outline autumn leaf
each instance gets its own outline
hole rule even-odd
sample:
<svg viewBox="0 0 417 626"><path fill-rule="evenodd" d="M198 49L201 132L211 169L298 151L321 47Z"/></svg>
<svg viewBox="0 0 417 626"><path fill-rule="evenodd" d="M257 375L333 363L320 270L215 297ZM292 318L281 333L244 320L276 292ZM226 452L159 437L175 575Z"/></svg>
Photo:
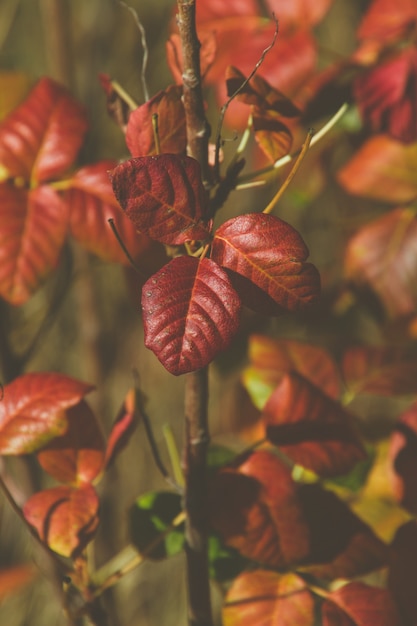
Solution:
<svg viewBox="0 0 417 626"><path fill-rule="evenodd" d="M66 413L68 428L64 434L56 437L37 453L38 460L43 469L60 482L73 485L91 482L100 474L104 465L104 450L105 444L101 429L93 412L84 400L68 409Z"/></svg>
<svg viewBox="0 0 417 626"><path fill-rule="evenodd" d="M207 200L201 179L200 167L197 161L189 157L170 154L157 156L133 158L116 167L110 175L115 195L123 209L139 231L157 241L172 245L178 245L190 240L206 240L209 236L209 230L204 221L207 216Z"/></svg>
<svg viewBox="0 0 417 626"><path fill-rule="evenodd" d="M370 586L360 582L352 582L329 594L322 607L323 626L376 626L402 626L398 611L388 590Z"/></svg>
<svg viewBox="0 0 417 626"><path fill-rule="evenodd" d="M199 369L210 363L216 354L227 347L238 328L239 323L240 301L225 272L214 262L205 258L201 260L193 257L178 257L172 260L146 282L142 290L142 304L145 335L145 345L154 352L166 369L173 374L177 375Z"/></svg>
<svg viewBox="0 0 417 626"><path fill-rule="evenodd" d="M253 571L243 573L235 579L227 593L222 615L224 626L262 626L268 624L276 626L314 626L314 600L306 584L300 577L291 573L282 575L276 572L258 569Z"/></svg>
<svg viewBox="0 0 417 626"><path fill-rule="evenodd" d="M391 481L395 498L398 502L408 510L413 513L417 513L417 403L413 403L398 419L391 435L390 443L389 456L391 463Z"/></svg>
<svg viewBox="0 0 417 626"><path fill-rule="evenodd" d="M211 258L223 267L242 277L253 284L267 296L270 303L269 314L279 314L285 310L292 311L300 310L315 301L319 295L320 281L316 268L311 264L305 262L309 253L299 233L287 223L274 216L260 213L251 213L228 220L217 229L213 242ZM243 303L255 310L259 310L259 302L253 296L253 292L246 294L242 284L236 280L235 285ZM265 303L261 303L261 312L265 311Z"/></svg>
<svg viewBox="0 0 417 626"><path fill-rule="evenodd" d="M317 387L298 374L290 373L285 375L280 384L272 394L263 410L263 416L266 426L266 435L269 441L280 448L292 461L307 468L324 477L337 476L346 473L367 456L359 438L354 429L352 418L339 403L327 396Z"/></svg>
<svg viewBox="0 0 417 626"><path fill-rule="evenodd" d="M66 430L68 425L65 410L79 402L85 394L92 390L92 386L61 374L46 373L33 373L22 375L4 387L3 399L0 403L0 453L17 455L30 453L37 450L55 437L62 435Z"/></svg>
<svg viewBox="0 0 417 626"><path fill-rule="evenodd" d="M87 482L76 487L65 485L41 491L31 496L24 506L23 511L25 518L37 531L41 540L49 546L52 550L65 557L74 558L79 555L93 537L97 529L99 521L98 512L99 500L94 488Z"/></svg>

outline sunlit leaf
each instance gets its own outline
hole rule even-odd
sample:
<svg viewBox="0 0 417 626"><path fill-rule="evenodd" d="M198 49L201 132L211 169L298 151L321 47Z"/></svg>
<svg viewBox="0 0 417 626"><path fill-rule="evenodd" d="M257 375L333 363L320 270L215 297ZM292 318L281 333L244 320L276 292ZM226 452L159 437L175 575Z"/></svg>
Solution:
<svg viewBox="0 0 417 626"><path fill-rule="evenodd" d="M39 492L32 496L26 503L23 510L26 519L37 531L40 537L52 550L65 557L76 557L92 539L97 529L99 521L98 515L99 499L93 487L88 483L75 487L64 485Z"/></svg>
<svg viewBox="0 0 417 626"><path fill-rule="evenodd" d="M239 326L240 301L225 272L214 262L206 258L201 260L186 256L173 259L145 283L142 290L142 304L146 346L153 351L168 371L176 375L199 369L211 362L216 354L227 347Z"/></svg>
<svg viewBox="0 0 417 626"><path fill-rule="evenodd" d="M297 371L331 397L337 398L339 394L339 377L336 365L327 351L320 347L292 340L280 339L276 340L260 335L252 335L249 339L248 353L249 365L243 372L243 381L256 407L262 410L271 394L287 372Z"/></svg>
<svg viewBox="0 0 417 626"><path fill-rule="evenodd" d="M309 554L309 530L304 518L301 504L296 494L297 488L291 477L291 470L274 455L265 451L261 451L252 454L237 470L221 470L212 479L209 486L209 508L211 525L227 545L238 549L243 555L260 563L279 568L300 562Z"/></svg>
<svg viewBox="0 0 417 626"><path fill-rule="evenodd" d="M415 592L415 582L417 578L417 528L415 520L411 520L399 528L391 545L392 552L388 580L388 585L399 608L403 620L402 624L411 625L417 623L417 595Z"/></svg>
<svg viewBox="0 0 417 626"><path fill-rule="evenodd" d="M366 393L388 396L417 393L417 361L416 357L402 350L386 347L356 346L347 349L343 355L342 366L343 377L349 392L353 394Z"/></svg>
<svg viewBox="0 0 417 626"><path fill-rule="evenodd" d="M125 400L112 426L110 434L108 438L105 456L105 464L106 468L112 465L115 459L121 451L125 448L137 426L139 417L138 414L138 408L135 401L136 391L132 388L126 396Z"/></svg>
<svg viewBox="0 0 417 626"><path fill-rule="evenodd" d="M274 216L260 213L252 213L230 219L217 229L213 242L212 259L220 265L245 278L265 293L271 301L272 311L278 314L285 310L294 311L304 308L316 300L319 294L320 286L319 274L313 265L305 262L309 254L307 248L298 232L287 223ZM249 296L236 283L237 289L243 303L256 310L259 302Z"/></svg>
<svg viewBox="0 0 417 626"><path fill-rule="evenodd" d="M129 117L126 134L126 143L133 157L157 155L154 134L154 129L152 123L152 115L158 115L158 132L160 144L160 153L171 153L180 154L185 153L186 143L186 132L184 107L182 101L182 86L170 86L166 90L158 92L155 96L132 112Z"/></svg>
<svg viewBox="0 0 417 626"><path fill-rule="evenodd" d="M4 387L3 399L0 403L0 454L25 454L35 451L54 437L62 435L67 429L66 409L77 404L93 387L89 385L61 374L53 373L31 373L20 376Z"/></svg>
<svg viewBox="0 0 417 626"><path fill-rule="evenodd" d="M314 600L304 581L293 573L282 575L272 571L260 570L242 573L232 584L227 594L222 614L224 626L265 626L269 624L276 626L314 626Z"/></svg>
<svg viewBox="0 0 417 626"><path fill-rule="evenodd" d="M318 388L297 373L285 374L282 381L272 394L263 410L267 438L296 463L305 467L324 477L342 475L351 470L355 464L366 457L365 451L354 429L351 417L339 403L327 396Z"/></svg>
<svg viewBox="0 0 417 626"><path fill-rule="evenodd" d="M21 177L25 180L40 183L57 177L65 172L72 164L82 143L87 126L84 110L70 95L65 88L48 78L43 78L34 87L25 101L3 121L0 127L0 179Z"/></svg>
<svg viewBox="0 0 417 626"><path fill-rule="evenodd" d="M65 194L64 198L69 209L69 222L71 235L85 248L105 260L122 263L127 265L130 263L111 229L108 220L112 219L119 235L132 257L137 259L149 246L148 238L138 233L133 223L122 212L113 194L108 172L115 167L115 163L111 161L103 161L78 170L68 183L69 189Z"/></svg>
<svg viewBox="0 0 417 626"><path fill-rule="evenodd" d="M255 132L255 138L262 150L271 161L274 162L290 152L292 144L292 134L288 127L282 122L276 114L268 112L264 113L255 111L253 115L253 128Z"/></svg>
<svg viewBox="0 0 417 626"><path fill-rule="evenodd" d="M0 295L11 304L17 305L24 304L37 289L48 272L56 265L68 229L68 209L58 194L49 186L42 186L29 190L15 187L8 183L1 183L0 191Z"/></svg>
<svg viewBox="0 0 417 626"><path fill-rule="evenodd" d="M415 176L415 172L417 165L417 144L405 145L385 135L378 135L367 140L342 169L338 172L338 181L349 193L395 204L407 203L417 198L417 182Z"/></svg>
<svg viewBox="0 0 417 626"><path fill-rule="evenodd" d="M92 482L102 471L104 462L104 440L102 432L93 412L86 402L82 401L67 410L66 415L68 427L64 434L55 438L37 454L38 460L43 469L60 482L76 485L82 483Z"/></svg>
<svg viewBox="0 0 417 626"><path fill-rule="evenodd" d="M401 626L400 616L389 591L381 588L372 587L360 582L352 582L329 594L328 598L324 603L322 607L323 626L377 626Z"/></svg>
<svg viewBox="0 0 417 626"><path fill-rule="evenodd" d="M417 513L417 403L413 403L413 405L402 414L397 421L391 437L389 455L392 466L391 477L395 498L400 504L413 513Z"/></svg>
<svg viewBox="0 0 417 626"><path fill-rule="evenodd" d="M177 246L189 240L205 240L209 235L208 227L201 221L206 218L207 200L201 179L200 167L197 161L189 157L170 154L157 156L133 158L116 167L111 174L111 178L115 195L127 215L139 231L160 242Z"/></svg>
<svg viewBox="0 0 417 626"><path fill-rule="evenodd" d="M405 208L399 208L392 211L363 227L348 243L345 260L345 270L348 277L360 284L365 282L375 291L382 301L389 315L395 317L414 313L417 305L417 247L415 243L417 236L417 219L413 210Z"/></svg>

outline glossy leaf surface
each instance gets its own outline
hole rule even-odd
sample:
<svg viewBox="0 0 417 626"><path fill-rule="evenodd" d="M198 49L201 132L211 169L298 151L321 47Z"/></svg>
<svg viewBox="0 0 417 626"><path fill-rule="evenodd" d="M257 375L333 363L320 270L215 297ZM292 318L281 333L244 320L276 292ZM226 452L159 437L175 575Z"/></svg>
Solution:
<svg viewBox="0 0 417 626"><path fill-rule="evenodd" d="M45 276L56 264L67 232L68 222L68 209L54 190L46 185L29 190L15 187L8 183L2 183L0 187L0 295L11 304L20 305L27 301L38 287Z"/></svg>
<svg viewBox="0 0 417 626"><path fill-rule="evenodd" d="M382 348L367 346L356 346L346 350L343 356L342 367L344 379L349 391L354 394L367 393L388 396L417 393L417 358L401 350L389 348Z"/></svg>
<svg viewBox="0 0 417 626"><path fill-rule="evenodd" d="M269 399L263 411L267 437L269 441L277 446L296 463L305 467L324 477L335 476L345 474L367 455L354 429L351 417L340 404L329 397L299 374L291 373L285 375L282 381Z"/></svg>
<svg viewBox="0 0 417 626"><path fill-rule="evenodd" d="M281 575L275 572L263 570L242 573L233 583L227 594L222 614L224 626L262 626L269 624L276 626L314 626L314 601L312 596L303 580L294 574Z"/></svg>
<svg viewBox="0 0 417 626"><path fill-rule="evenodd" d="M82 483L92 482L102 471L104 462L104 438L96 418L90 407L83 401L66 411L66 416L68 423L67 431L62 435L54 439L36 455L42 468L60 482L75 485Z"/></svg>
<svg viewBox="0 0 417 626"><path fill-rule="evenodd" d="M190 240L205 240L209 235L208 227L202 222L206 216L206 196L201 180L200 166L197 161L189 157L170 154L157 156L133 158L116 167L110 174L115 195L126 214L140 232L160 242L173 245L178 245Z"/></svg>
<svg viewBox="0 0 417 626"><path fill-rule="evenodd" d="M160 144L160 153L171 153L180 154L185 153L186 141L185 113L182 101L182 86L172 86L157 94L130 114L126 132L126 143L133 157L150 156L157 154L152 123L152 115L158 115L158 132Z"/></svg>
<svg viewBox="0 0 417 626"><path fill-rule="evenodd" d="M113 194L108 172L114 168L115 163L111 161L104 161L79 169L69 182L70 188L65 194L64 198L69 209L70 222L69 222L71 235L85 248L105 260L122 263L127 266L129 262L126 257L109 225L108 220L112 219L119 235L133 258L138 258L148 247L149 241L146 237L138 233L133 223L122 212Z"/></svg>
<svg viewBox="0 0 417 626"><path fill-rule="evenodd" d="M99 521L98 515L99 499L93 487L88 483L75 487L64 485L39 492L32 496L26 503L23 510L26 519L37 531L40 537L52 550L65 557L73 558L81 552L93 537L97 528Z"/></svg>
<svg viewBox="0 0 417 626"><path fill-rule="evenodd" d="M277 314L285 310L294 311L304 308L316 300L320 289L320 280L316 268L311 264L305 262L308 256L308 250L298 232L287 223L274 216L260 213L253 213L230 219L217 229L213 242L212 259L220 265L250 281L267 295L271 303L271 312ZM242 288L237 289L244 304L257 310L257 301L247 297Z"/></svg>
<svg viewBox="0 0 417 626"><path fill-rule="evenodd" d="M27 454L36 450L47 443L51 439L64 433L67 428L66 409L77 404L93 387L84 383L61 374L49 373L31 373L19 377L4 387L4 396L0 406L0 454Z"/></svg>
<svg viewBox="0 0 417 626"><path fill-rule="evenodd" d="M417 237L417 220L413 210L399 208L392 211L363 227L348 243L345 260L346 275L360 284L366 282L375 291L382 301L388 313L392 317L407 315L415 312L417 301L417 248L415 244Z"/></svg>
<svg viewBox="0 0 417 626"><path fill-rule="evenodd" d="M73 162L81 145L87 126L84 110L63 87L50 79L44 78L38 82L24 102L4 120L0 126L0 181L9 178L21 177L25 180L40 183L57 177L65 172Z"/></svg>
<svg viewBox="0 0 417 626"><path fill-rule="evenodd" d="M105 464L106 468L112 465L118 455L127 445L138 424L139 416L136 404L136 391L132 388L126 396L125 400L112 426L110 434L108 438L105 456Z"/></svg>
<svg viewBox="0 0 417 626"><path fill-rule="evenodd" d="M178 257L171 261L145 283L142 290L142 304L146 346L153 351L168 371L176 375L199 369L211 362L216 354L227 347L238 328L239 322L240 301L225 272L214 262L205 258L201 260L193 257Z"/></svg>
<svg viewBox="0 0 417 626"><path fill-rule="evenodd" d="M337 368L335 363L329 354L321 347L296 341L281 339L275 340L266 336L258 335L251 335L249 339L248 353L249 359L249 366L243 371L243 381L256 407L262 410L266 402L285 374L291 371L297 371L332 398L338 398L340 385Z"/></svg>
<svg viewBox="0 0 417 626"><path fill-rule="evenodd" d="M331 593L322 608L323 626L376 626L401 626L401 620L391 595L387 590L369 586L359 582L352 582Z"/></svg>

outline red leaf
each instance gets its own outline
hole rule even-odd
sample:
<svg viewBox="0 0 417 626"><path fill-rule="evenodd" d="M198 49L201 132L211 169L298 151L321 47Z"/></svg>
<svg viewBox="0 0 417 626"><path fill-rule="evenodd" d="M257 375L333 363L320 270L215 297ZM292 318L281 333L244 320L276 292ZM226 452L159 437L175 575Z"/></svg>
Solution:
<svg viewBox="0 0 417 626"><path fill-rule="evenodd" d="M408 29L417 19L417 8L414 0L402 0L399 4L394 3L390 0L373 0L361 23L357 33L359 39L374 39L381 40L386 46L388 41L395 39L401 39L406 33Z"/></svg>
<svg viewBox="0 0 417 626"><path fill-rule="evenodd" d="M135 401L136 391L133 389L129 391L112 427L107 443L105 458L105 464L106 468L110 467L113 463L116 457L124 448L128 443L138 423L138 417L137 413L138 409Z"/></svg>
<svg viewBox="0 0 417 626"><path fill-rule="evenodd" d="M67 485L56 487L39 492L32 496L26 503L23 510L26 519L37 531L41 540L47 544L52 550L65 557L75 558L92 539L97 529L99 521L98 515L99 499L93 487L87 483L75 488Z"/></svg>
<svg viewBox="0 0 417 626"><path fill-rule="evenodd" d="M284 376L283 380L271 396L264 409L264 418L266 425L267 439L277 446L296 463L304 466L321 476L326 477L341 475L351 470L356 463L366 458L366 453L354 429L351 417L340 404L329 397L299 374L291 373Z"/></svg>
<svg viewBox="0 0 417 626"><path fill-rule="evenodd" d="M27 99L0 124L0 180L7 178L22 177L27 182L40 183L57 177L64 173L72 164L82 143L87 126L84 110L70 95L67 90L50 79L42 78L30 93Z"/></svg>
<svg viewBox="0 0 417 626"><path fill-rule="evenodd" d="M0 235L0 295L13 305L23 305L36 290L47 273L56 265L68 228L68 210L58 195L51 187L43 186L28 190L18 188L4 182L0 187L0 220L1 224Z"/></svg>
<svg viewBox="0 0 417 626"><path fill-rule="evenodd" d="M107 112L109 116L121 129L123 133L125 133L129 116L131 112L130 103L123 98L119 90L115 89L115 84L108 74L101 73L99 76L99 80L102 88L106 95Z"/></svg>
<svg viewBox="0 0 417 626"><path fill-rule="evenodd" d="M252 213L230 219L218 228L213 241L212 259L222 266L246 278L262 290L273 300L275 315L285 310L296 311L313 302L319 296L319 276L315 266L304 262L308 256L308 250L298 232L287 223L274 216L260 213ZM239 293L243 303L257 311L257 301L249 299L240 288Z"/></svg>
<svg viewBox="0 0 417 626"><path fill-rule="evenodd" d="M260 335L252 335L249 339L249 366L243 371L243 379L246 387L250 392L253 399L256 394L256 390L261 385L264 390L263 397L267 398L281 381L285 374L292 371L298 372L332 398L338 398L340 388L339 377L336 365L330 355L321 347L290 340L280 339L276 340ZM257 408L264 409L259 404L255 402Z"/></svg>
<svg viewBox="0 0 417 626"><path fill-rule="evenodd" d="M91 482L100 474L104 465L104 454L105 444L102 432L94 414L86 402L82 401L66 411L66 416L68 423L68 429L64 434L55 438L37 454L38 461L45 471L60 482L74 485Z"/></svg>
<svg viewBox="0 0 417 626"><path fill-rule="evenodd" d="M291 470L273 454L265 451L254 452L236 471L228 470L221 471L213 478L209 488L209 506L211 526L219 533L226 544L239 550L244 556L271 567L284 568L302 561L309 554L309 532L297 494L297 488L291 476Z"/></svg>
<svg viewBox="0 0 417 626"><path fill-rule="evenodd" d="M310 28L322 20L332 4L334 0L295 0L266 0L266 3L269 8L278 18L280 23L282 22L284 29L290 29L302 26L304 28Z"/></svg>
<svg viewBox="0 0 417 626"><path fill-rule="evenodd" d="M368 140L355 154L352 158L338 173L338 179L340 183L349 193L396 204L407 203L417 198L417 184L415 174L417 163L417 143L407 146L384 135L379 135Z"/></svg>
<svg viewBox="0 0 417 626"><path fill-rule="evenodd" d="M104 161L80 169L69 182L71 187L64 197L69 209L71 234L85 248L105 260L122 263L128 266L129 262L119 244L110 227L108 220L112 219L121 238L132 257L137 259L149 246L148 238L138 233L133 223L122 212L114 196L108 174L109 170L115 167L115 163L111 161Z"/></svg>
<svg viewBox="0 0 417 626"><path fill-rule="evenodd" d="M345 381L349 391L354 394L367 393L387 396L417 393L417 361L415 357L409 356L406 352L396 349L358 346L347 349L343 357L342 368Z"/></svg>
<svg viewBox="0 0 417 626"><path fill-rule="evenodd" d="M236 578L228 592L222 614L224 626L286 626L314 626L314 601L312 596L303 580L293 573L282 575L272 571L260 570L245 572Z"/></svg>
<svg viewBox="0 0 417 626"><path fill-rule="evenodd" d="M238 328L239 322L240 301L225 272L214 262L205 258L201 260L193 257L177 257L171 261L145 283L142 290L142 301L145 335L145 345L153 351L167 370L175 375L181 374L202 368L212 361L216 354L227 347Z"/></svg>
<svg viewBox="0 0 417 626"><path fill-rule="evenodd" d="M208 227L201 222L206 217L207 199L201 180L200 166L197 161L189 157L170 154L157 156L133 158L116 167L111 174L111 178L115 195L126 214L133 222L139 231L160 242L172 245L179 245L190 240L205 240L209 235Z"/></svg>
<svg viewBox="0 0 417 626"><path fill-rule="evenodd" d="M397 501L408 510L413 513L417 513L417 403L415 403L400 416L391 437L390 444L389 456L392 463L391 478L394 494Z"/></svg>
<svg viewBox="0 0 417 626"><path fill-rule="evenodd" d="M231 0L226 3L222 0L199 0L196 7L197 15L197 20L200 24L204 22L216 19L223 19L240 15L240 16L244 17L248 15L259 15L259 8L256 0Z"/></svg>
<svg viewBox="0 0 417 626"><path fill-rule="evenodd" d="M360 582L352 582L333 592L329 595L322 608L323 626L401 626L401 621L398 612L391 595L387 590L366 585Z"/></svg>
<svg viewBox="0 0 417 626"><path fill-rule="evenodd" d="M0 407L0 454L27 454L36 450L47 443L51 439L64 433L67 427L67 420L65 414L66 409L78 403L86 393L92 390L92 386L64 375L53 373L33 373L23 375L4 387L4 395Z"/></svg>
<svg viewBox="0 0 417 626"><path fill-rule="evenodd" d="M368 283L381 299L388 313L392 317L404 316L414 313L417 303L417 247L415 243L417 236L417 219L413 210L398 208L381 217L365 226L349 241L346 252L345 265L347 276L359 283Z"/></svg>
<svg viewBox="0 0 417 626"><path fill-rule="evenodd" d="M185 153L187 139L186 135L185 114L182 99L182 87L174 85L158 93L152 98L132 112L129 118L126 134L126 144L133 157L156 155L156 151L152 118L155 113L158 117L158 127L161 153L173 153L178 154Z"/></svg>
<svg viewBox="0 0 417 626"><path fill-rule="evenodd" d="M417 578L417 529L415 520L411 520L399 528L391 545L392 553L392 557L390 565L388 581L389 587L400 610L403 620L403 626L411 626L417 623L417 595L415 591L415 585Z"/></svg>

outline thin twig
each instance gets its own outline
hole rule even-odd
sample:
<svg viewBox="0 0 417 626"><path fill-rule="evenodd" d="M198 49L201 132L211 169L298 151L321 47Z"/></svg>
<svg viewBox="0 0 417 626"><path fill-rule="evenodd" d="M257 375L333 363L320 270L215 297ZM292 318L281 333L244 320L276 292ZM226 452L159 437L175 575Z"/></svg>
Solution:
<svg viewBox="0 0 417 626"><path fill-rule="evenodd" d="M270 214L286 190L293 179L301 164L310 146L313 136L314 130L310 129L296 161L284 182L271 201L263 211L266 214Z"/></svg>
<svg viewBox="0 0 417 626"><path fill-rule="evenodd" d="M143 94L145 101L149 101L149 92L146 79L146 72L149 54L148 49L146 38L146 33L144 28L135 9L122 0L119 0L119 4L125 8L131 13L133 17L140 34L143 53L141 71L141 82L142 86Z"/></svg>
<svg viewBox="0 0 417 626"><path fill-rule="evenodd" d="M291 154L286 155L273 163L272 165L266 167L244 175L240 176L238 181L239 183L236 188L238 190L244 188L243 185L259 177L279 169L286 165L298 157L302 149L301 148ZM317 132L315 134L310 143L310 147L312 147L318 143L321 139L327 135L330 130L334 127L347 111L349 107L349 103L344 103L330 120Z"/></svg>
<svg viewBox="0 0 417 626"><path fill-rule="evenodd" d="M266 56L275 44L278 34L278 21L273 13L273 18L275 22L275 31L271 42L263 51L260 58L249 75L228 99L221 109L219 117L215 145L216 143L215 156L215 163L214 167L216 180L219 180L220 158L220 151L222 140L221 133L225 115L230 104L237 95L245 88L261 66Z"/></svg>

